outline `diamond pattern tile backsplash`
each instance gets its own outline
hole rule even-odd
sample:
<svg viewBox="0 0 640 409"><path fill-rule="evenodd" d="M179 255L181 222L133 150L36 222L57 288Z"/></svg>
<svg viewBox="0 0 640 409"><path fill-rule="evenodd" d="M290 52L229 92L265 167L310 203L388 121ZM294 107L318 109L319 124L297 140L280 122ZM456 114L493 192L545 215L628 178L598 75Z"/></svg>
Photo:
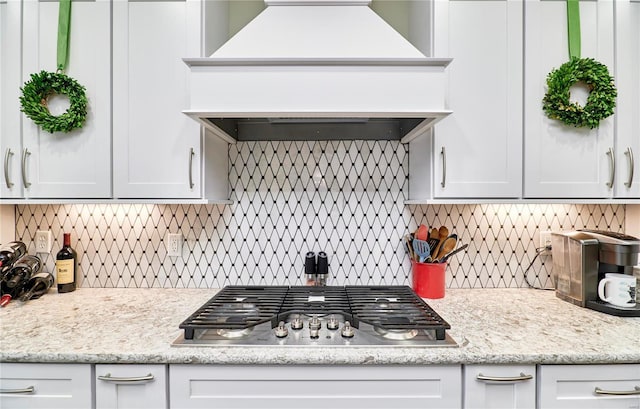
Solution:
<svg viewBox="0 0 640 409"><path fill-rule="evenodd" d="M231 284L304 285L303 258L307 251L325 251L330 256L330 284L345 285L410 284L411 265L401 238L422 223L437 227L444 225L459 236L460 244L468 243L469 247L451 259L447 271L447 285L451 288L525 287L524 270L534 261L526 277L536 286L549 286L551 263L544 255L534 260L540 231L594 228L623 231L625 211L624 205L403 205L408 193L408 147L394 141L302 141L298 142L244 142L229 146L232 205L22 205L16 206L16 236L29 244L29 253L35 253L34 237L37 230L51 230L54 237L53 254L61 247L63 232L71 232L73 246L79 254L82 287L188 287L217 288ZM179 233L185 238L181 257L168 257L166 249L167 233ZM45 256L44 261L49 272L54 270L54 256Z"/></svg>

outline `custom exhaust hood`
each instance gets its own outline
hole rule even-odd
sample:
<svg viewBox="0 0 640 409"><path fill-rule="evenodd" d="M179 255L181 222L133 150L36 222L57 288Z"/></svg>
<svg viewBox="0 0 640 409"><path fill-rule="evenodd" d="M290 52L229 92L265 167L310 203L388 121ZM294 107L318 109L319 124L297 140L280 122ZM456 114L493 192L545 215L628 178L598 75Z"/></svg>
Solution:
<svg viewBox="0 0 640 409"><path fill-rule="evenodd" d="M446 79L444 70L451 60L446 58L428 58L406 40L369 7L370 0L265 0L267 8L208 58L183 58L191 73L190 107L183 112L202 123L217 136L231 143L241 140L397 139L406 143L420 135L451 112L445 106Z"/></svg>

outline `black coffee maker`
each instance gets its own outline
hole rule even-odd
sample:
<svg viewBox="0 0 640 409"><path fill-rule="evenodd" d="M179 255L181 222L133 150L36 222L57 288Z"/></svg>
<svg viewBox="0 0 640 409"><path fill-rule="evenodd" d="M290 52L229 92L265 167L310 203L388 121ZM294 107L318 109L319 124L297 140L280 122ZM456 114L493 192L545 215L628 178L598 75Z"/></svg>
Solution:
<svg viewBox="0 0 640 409"><path fill-rule="evenodd" d="M638 262L638 256L640 252L640 240L632 236L613 232L598 230L580 230L552 234L553 280L555 284L557 297L574 304L616 316L640 316L640 299L634 307L617 307L600 300L598 296L598 285L607 273L620 273L633 276L633 268Z"/></svg>

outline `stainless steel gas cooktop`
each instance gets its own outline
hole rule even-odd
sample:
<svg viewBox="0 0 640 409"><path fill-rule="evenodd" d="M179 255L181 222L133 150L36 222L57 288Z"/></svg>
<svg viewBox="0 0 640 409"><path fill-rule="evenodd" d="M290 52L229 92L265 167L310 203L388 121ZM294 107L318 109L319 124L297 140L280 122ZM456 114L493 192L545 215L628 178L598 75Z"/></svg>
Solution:
<svg viewBox="0 0 640 409"><path fill-rule="evenodd" d="M297 287L277 286L230 286L224 288L179 325L185 332L173 342L173 346L389 346L417 347L434 346L442 347L458 345L445 331L451 326L407 286L301 286Z"/></svg>

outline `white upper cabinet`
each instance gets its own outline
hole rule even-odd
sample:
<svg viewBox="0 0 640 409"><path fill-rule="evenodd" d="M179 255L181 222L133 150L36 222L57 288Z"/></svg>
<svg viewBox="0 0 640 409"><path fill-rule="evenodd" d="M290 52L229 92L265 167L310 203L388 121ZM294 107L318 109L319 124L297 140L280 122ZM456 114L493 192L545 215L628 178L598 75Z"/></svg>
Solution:
<svg viewBox="0 0 640 409"><path fill-rule="evenodd" d="M616 113L617 118L616 129L616 156L615 196L623 198L640 198L640 76L638 70L640 66L640 1L634 0L617 0L615 4L616 18L616 71L615 76L618 93Z"/></svg>
<svg viewBox="0 0 640 409"><path fill-rule="evenodd" d="M202 194L201 177L201 130L197 123L181 112L188 104L190 87L189 82L189 69L181 58L201 56L202 4L200 0L130 1L113 1L113 104L114 198L200 198Z"/></svg>
<svg viewBox="0 0 640 409"><path fill-rule="evenodd" d="M516 198L521 196L522 152L522 69L523 2L519 1L495 0L451 0L434 2L433 31L434 57L452 57L453 61L447 69L448 108L454 112L435 126L431 158L433 169L432 192L427 189L429 168L428 154L419 142L410 146L410 197L417 200L428 198L431 193L434 198Z"/></svg>
<svg viewBox="0 0 640 409"><path fill-rule="evenodd" d="M22 152L17 152L12 159L14 166L18 155L24 170L23 196L29 198L111 198L111 128L110 113L111 109L110 62L110 1L105 0L72 2L69 56L65 73L85 87L88 100L88 114L83 127L67 133L50 133L43 130L26 116L22 115ZM23 13L22 45L22 82L30 80L30 74L43 70L56 72L57 61L58 1L22 1ZM68 108L68 99L60 97L49 101L50 110L54 115L63 113ZM12 104L19 105L15 92L9 89ZM11 175L14 180L18 177L12 168ZM19 60L10 63L19 65ZM10 114L9 119L15 121Z"/></svg>
<svg viewBox="0 0 640 409"><path fill-rule="evenodd" d="M548 118L542 109L542 101L547 89L546 78L551 71L569 60L566 5L566 1L528 0L525 4L525 46L524 153L524 198L610 198L614 193L613 187L608 185L614 178L614 162L619 163L620 153L615 145L614 130L615 118L620 112L601 121L598 128L593 129L568 126L559 121ZM609 0L580 1L581 43L581 57L593 58L608 67L610 74L614 76L614 35L613 2ZM584 104L586 100L586 94L575 90L572 94L572 99Z"/></svg>
<svg viewBox="0 0 640 409"><path fill-rule="evenodd" d="M21 178L21 158L22 154L21 121L22 114L18 103L20 94L21 78L21 51L20 42L14 40L20 38L21 32L22 10L20 2L16 1L4 2L0 0L0 151L2 162L0 185L0 198L19 198L23 196L23 184Z"/></svg>

